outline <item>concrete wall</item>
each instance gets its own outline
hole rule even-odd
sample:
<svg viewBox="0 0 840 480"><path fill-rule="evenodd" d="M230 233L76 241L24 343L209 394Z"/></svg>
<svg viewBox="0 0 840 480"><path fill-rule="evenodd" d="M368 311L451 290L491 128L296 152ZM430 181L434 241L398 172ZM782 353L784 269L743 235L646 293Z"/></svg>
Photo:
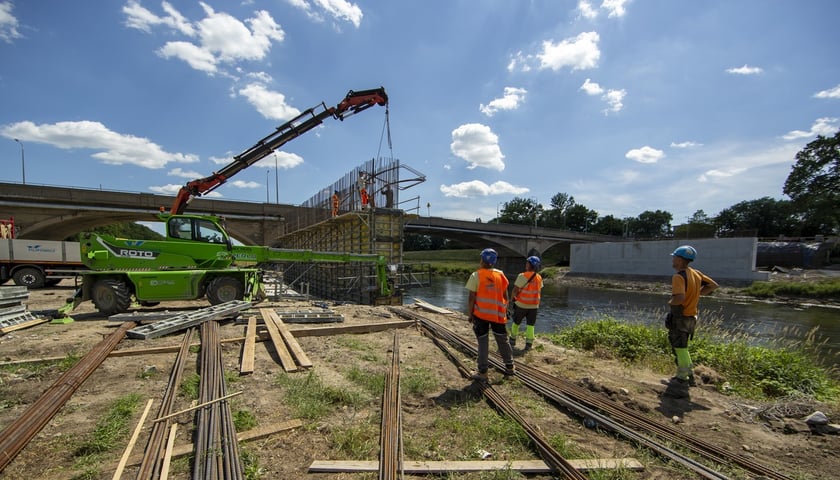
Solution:
<svg viewBox="0 0 840 480"><path fill-rule="evenodd" d="M727 283L746 283L758 280L766 280L770 274L766 272L756 272L755 267L757 244L757 238L727 238L723 239L705 239L607 243L585 244L575 244L571 245L570 273L588 274L644 276L670 276L675 272L671 266L671 253L680 245L689 244L697 250L697 259L690 265L707 274L717 281Z"/></svg>

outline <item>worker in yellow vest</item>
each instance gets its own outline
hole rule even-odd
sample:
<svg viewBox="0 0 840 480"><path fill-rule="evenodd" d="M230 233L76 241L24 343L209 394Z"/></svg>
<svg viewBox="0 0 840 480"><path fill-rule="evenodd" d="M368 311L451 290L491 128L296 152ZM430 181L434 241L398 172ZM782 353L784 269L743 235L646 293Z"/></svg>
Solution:
<svg viewBox="0 0 840 480"><path fill-rule="evenodd" d="M477 372L473 377L475 381L488 382L489 353L489 332L492 330L499 352L503 360L505 368L505 376L514 375L514 364L512 356L512 350L507 339L506 324L506 317L509 282L501 270L494 268L498 258L497 252L489 248L482 251L480 255L480 268L471 274L466 284L466 288L469 292L467 312L478 342L478 349Z"/></svg>
<svg viewBox="0 0 840 480"><path fill-rule="evenodd" d="M541 291L543 287L542 277L538 272L541 265L541 259L537 256L529 256L525 263L525 272L520 273L515 280L512 295L514 301L509 343L514 349L520 330L520 325L524 319L527 325L525 331L525 346L521 353L529 351L532 347L535 336L534 329L541 298Z"/></svg>

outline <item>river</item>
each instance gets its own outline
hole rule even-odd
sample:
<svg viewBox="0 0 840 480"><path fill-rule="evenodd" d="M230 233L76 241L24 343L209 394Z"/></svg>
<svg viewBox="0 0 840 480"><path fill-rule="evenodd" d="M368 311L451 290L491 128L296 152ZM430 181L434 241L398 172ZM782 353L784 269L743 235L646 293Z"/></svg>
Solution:
<svg viewBox="0 0 840 480"><path fill-rule="evenodd" d="M741 336L752 344L770 346L803 342L809 337L813 338L813 350L827 366L840 366L840 309L817 306L795 307L756 301L730 301L709 296L702 298L700 303L699 328L706 322L718 323L722 329L736 337ZM606 314L620 321L637 322L649 325L661 325L666 312L665 308L670 286L663 284L661 293L610 290L586 287L547 284L543 290L540 311L535 329L537 333L549 333L584 319L594 319ZM466 279L441 276L433 276L431 287L413 288L407 292L405 304L412 303L415 297L435 305L462 312L466 309L467 292L464 286Z"/></svg>

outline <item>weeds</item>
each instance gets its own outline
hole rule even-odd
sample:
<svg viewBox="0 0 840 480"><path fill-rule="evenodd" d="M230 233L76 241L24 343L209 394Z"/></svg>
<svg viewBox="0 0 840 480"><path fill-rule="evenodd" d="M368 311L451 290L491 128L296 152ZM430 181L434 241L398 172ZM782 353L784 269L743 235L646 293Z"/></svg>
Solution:
<svg viewBox="0 0 840 480"><path fill-rule="evenodd" d="M237 432L241 432L253 429L258 425L257 417L251 412L247 410L238 410L233 413L233 419L235 428Z"/></svg>
<svg viewBox="0 0 840 480"><path fill-rule="evenodd" d="M359 393L345 388L341 388L325 385L317 375L314 370L310 370L306 376L282 374L276 377L275 383L279 386L284 388L285 403L292 408L297 416L311 420L318 420L330 413L338 405L354 407L362 403L362 398Z"/></svg>
<svg viewBox="0 0 840 480"><path fill-rule="evenodd" d="M401 377L401 389L409 394L418 395L422 395L430 392L438 386L439 380L432 373L430 369L423 367L406 367L404 376Z"/></svg>
<svg viewBox="0 0 840 480"><path fill-rule="evenodd" d="M192 373L184 376L181 382L180 388L182 395L191 400L197 400L199 396L200 376L196 373Z"/></svg>
<svg viewBox="0 0 840 480"><path fill-rule="evenodd" d="M697 334L689 346L695 365L705 365L711 367L730 383L732 390L747 397L771 399L796 394L810 395L819 400L830 401L840 398L840 384L801 347L777 346L773 348L748 344L744 339L724 334L708 322ZM626 362L653 365L673 365L665 328L623 323L608 317L599 320L588 320L554 334L546 336L551 342L560 345L585 350L605 352Z"/></svg>
<svg viewBox="0 0 840 480"><path fill-rule="evenodd" d="M756 282L741 291L745 294L761 298L766 298L780 296L832 299L840 299L840 279L827 279L815 282L779 282L777 281L771 282L764 281Z"/></svg>
<svg viewBox="0 0 840 480"><path fill-rule="evenodd" d="M97 422L93 431L87 435L74 452L75 459L74 467L83 471L73 476L74 480L97 479L101 475L98 466L101 461L101 454L109 452L122 444L129 432L129 423L140 402L140 394L129 394L119 398L111 404L105 415Z"/></svg>

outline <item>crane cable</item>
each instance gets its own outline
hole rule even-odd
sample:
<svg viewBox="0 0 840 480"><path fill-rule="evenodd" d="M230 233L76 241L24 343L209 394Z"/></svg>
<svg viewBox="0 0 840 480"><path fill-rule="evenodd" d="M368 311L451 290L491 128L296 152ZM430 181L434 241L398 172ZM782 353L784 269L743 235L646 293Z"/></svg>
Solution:
<svg viewBox="0 0 840 480"><path fill-rule="evenodd" d="M389 106L390 105L386 104L385 109L385 120L383 124L383 130L380 137L379 148L377 152L376 158L379 158L382 149L383 139L387 136L388 149L390 153L391 158L393 158L393 149L391 137L389 115Z"/></svg>

